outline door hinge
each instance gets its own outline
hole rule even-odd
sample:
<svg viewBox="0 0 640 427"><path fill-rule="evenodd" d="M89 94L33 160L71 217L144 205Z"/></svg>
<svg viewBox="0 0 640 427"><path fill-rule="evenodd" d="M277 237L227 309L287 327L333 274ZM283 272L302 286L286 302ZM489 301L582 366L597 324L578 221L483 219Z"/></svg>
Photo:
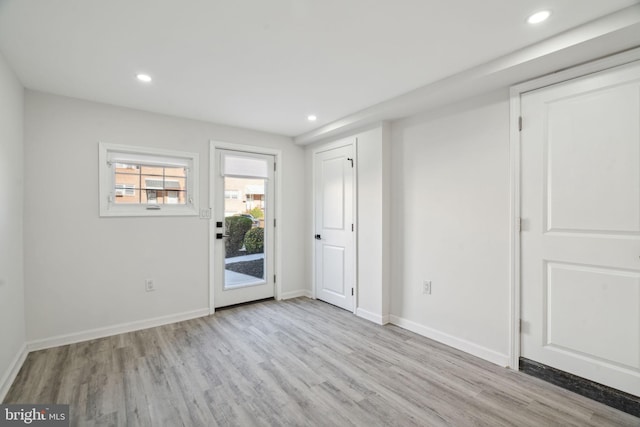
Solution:
<svg viewBox="0 0 640 427"><path fill-rule="evenodd" d="M277 167L275 161L274 164L274 173L277 169Z"/></svg>
<svg viewBox="0 0 640 427"><path fill-rule="evenodd" d="M353 297L354 293L354 288L351 288L351 294Z"/></svg>
<svg viewBox="0 0 640 427"><path fill-rule="evenodd" d="M522 219L521 217L517 217L516 220L516 230L517 232L521 232L522 230Z"/></svg>
<svg viewBox="0 0 640 427"><path fill-rule="evenodd" d="M276 283L276 277L275 273L273 277L274 283Z"/></svg>
<svg viewBox="0 0 640 427"><path fill-rule="evenodd" d="M347 158L347 161L350 161L352 169L354 166L354 162L353 158Z"/></svg>
<svg viewBox="0 0 640 427"><path fill-rule="evenodd" d="M519 319L518 325L518 329L520 333L522 330L522 319Z"/></svg>
<svg viewBox="0 0 640 427"><path fill-rule="evenodd" d="M522 116L519 116L518 121L519 132L520 131L522 131L523 127L523 120Z"/></svg>
<svg viewBox="0 0 640 427"><path fill-rule="evenodd" d="M351 231L354 232L354 225L352 222L351 227Z"/></svg>
<svg viewBox="0 0 640 427"><path fill-rule="evenodd" d="M275 228L276 226L276 220L274 217L274 221L273 224Z"/></svg>

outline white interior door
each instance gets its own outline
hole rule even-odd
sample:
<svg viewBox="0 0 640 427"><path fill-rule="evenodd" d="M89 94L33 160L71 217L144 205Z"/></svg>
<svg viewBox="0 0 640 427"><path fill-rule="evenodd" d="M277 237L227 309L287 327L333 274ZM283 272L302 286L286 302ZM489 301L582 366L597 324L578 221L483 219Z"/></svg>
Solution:
<svg viewBox="0 0 640 427"><path fill-rule="evenodd" d="M315 158L315 248L316 297L322 300L350 311L354 310L355 264L354 247L354 191L353 144L316 153Z"/></svg>
<svg viewBox="0 0 640 427"><path fill-rule="evenodd" d="M215 188L214 194L213 224L216 228L214 248L214 304L215 308L274 297L274 208L274 156L254 153L215 149L215 164L217 168L211 181Z"/></svg>
<svg viewBox="0 0 640 427"><path fill-rule="evenodd" d="M521 356L635 395L640 395L640 65L636 63L545 88L523 95L521 105L524 126L521 135L521 202L522 222L521 247L522 311Z"/></svg>

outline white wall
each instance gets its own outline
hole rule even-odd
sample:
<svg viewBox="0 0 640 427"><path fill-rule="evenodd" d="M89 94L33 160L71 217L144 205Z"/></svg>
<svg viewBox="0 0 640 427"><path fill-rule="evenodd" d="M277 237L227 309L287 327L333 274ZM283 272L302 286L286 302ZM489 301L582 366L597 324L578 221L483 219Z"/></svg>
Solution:
<svg viewBox="0 0 640 427"><path fill-rule="evenodd" d="M304 150L293 144L290 138L191 120L166 116L36 92L27 90L25 104L25 275L27 311L27 336L30 341L54 343L51 338L69 334L82 338L82 332L156 318L195 315L208 307L208 221L194 217L138 218L100 218L98 203L98 141L197 152L200 156L200 207L208 206L209 140L249 144L281 149L283 154L282 234L283 270L277 274L284 294L304 288L305 252L301 237L303 230ZM155 278L156 292L144 292L144 278Z"/></svg>
<svg viewBox="0 0 640 427"><path fill-rule="evenodd" d="M22 85L15 76L2 55L0 55L0 227L0 402L1 402L15 373L14 368L18 368L24 355L25 331L24 277L23 263L23 111L24 93Z"/></svg>
<svg viewBox="0 0 640 427"><path fill-rule="evenodd" d="M503 365L507 365L509 314L509 114L508 93L506 89L433 112L409 117L392 124L392 254L391 321L471 353ZM432 295L424 295L421 288L424 280L432 280Z"/></svg>
<svg viewBox="0 0 640 427"><path fill-rule="evenodd" d="M356 314L380 324L388 323L389 317L390 244L389 240L390 216L390 161L389 126L385 124L357 134L358 216L357 224L358 240L358 297Z"/></svg>

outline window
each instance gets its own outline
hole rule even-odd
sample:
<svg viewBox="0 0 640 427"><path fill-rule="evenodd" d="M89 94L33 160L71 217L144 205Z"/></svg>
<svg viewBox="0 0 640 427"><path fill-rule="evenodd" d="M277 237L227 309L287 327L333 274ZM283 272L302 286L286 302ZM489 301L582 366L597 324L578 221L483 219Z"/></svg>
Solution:
<svg viewBox="0 0 640 427"><path fill-rule="evenodd" d="M239 199L239 190L229 190L225 189L225 199Z"/></svg>
<svg viewBox="0 0 640 427"><path fill-rule="evenodd" d="M125 146L100 143L99 147L100 167L100 216L147 216L198 215L197 192L197 180L198 154L138 147Z"/></svg>
<svg viewBox="0 0 640 427"><path fill-rule="evenodd" d="M116 197L130 197L135 195L135 185L131 184L115 184L115 193Z"/></svg>

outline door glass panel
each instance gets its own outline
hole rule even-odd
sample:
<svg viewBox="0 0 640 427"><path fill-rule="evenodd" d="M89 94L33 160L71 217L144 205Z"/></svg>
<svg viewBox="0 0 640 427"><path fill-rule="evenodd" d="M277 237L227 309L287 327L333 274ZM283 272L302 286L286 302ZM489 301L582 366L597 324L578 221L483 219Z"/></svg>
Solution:
<svg viewBox="0 0 640 427"><path fill-rule="evenodd" d="M265 241L270 236L265 235L264 221L266 217L266 179L261 179L224 176L224 186L225 242L225 266L224 289L233 289L241 287L264 284L267 276L265 258Z"/></svg>

